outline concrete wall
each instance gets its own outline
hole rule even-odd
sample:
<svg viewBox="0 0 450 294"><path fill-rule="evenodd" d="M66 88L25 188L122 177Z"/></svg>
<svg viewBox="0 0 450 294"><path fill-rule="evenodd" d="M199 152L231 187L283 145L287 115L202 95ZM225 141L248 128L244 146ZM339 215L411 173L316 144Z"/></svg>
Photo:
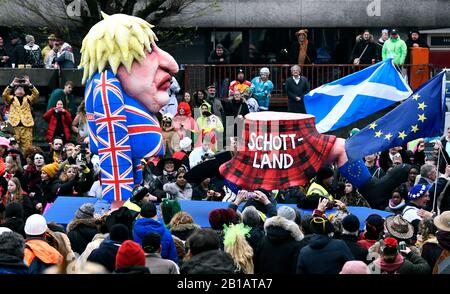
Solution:
<svg viewBox="0 0 450 294"><path fill-rule="evenodd" d="M389 27L442 27L450 25L450 0L444 0L277 0L218 0L214 1L206 0L196 0L182 11L180 15L170 17L163 21L162 26L179 26L218 27L366 27L378 27L382 26Z"/></svg>
<svg viewBox="0 0 450 294"><path fill-rule="evenodd" d="M196 0L182 9L181 14L166 18L161 25L167 27L184 27L188 26L203 27L313 27L406 27L415 26L425 28L450 26L450 0L445 0ZM70 12L70 8L77 10L84 10L85 0L67 0L9 0L0 2L0 26L75 26L83 25L72 20L80 20L76 12ZM140 7L150 0L137 0ZM77 6L80 2L81 7Z"/></svg>

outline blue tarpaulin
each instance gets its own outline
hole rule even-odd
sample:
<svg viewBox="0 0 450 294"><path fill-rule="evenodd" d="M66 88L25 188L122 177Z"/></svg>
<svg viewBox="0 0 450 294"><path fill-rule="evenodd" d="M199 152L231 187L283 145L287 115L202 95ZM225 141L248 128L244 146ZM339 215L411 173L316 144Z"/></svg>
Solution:
<svg viewBox="0 0 450 294"><path fill-rule="evenodd" d="M102 214L102 210L107 211L110 206L107 202L88 197L58 197L53 205L44 215L48 222L52 221L65 226L73 219L77 209L84 203L94 203L96 208L97 213ZM229 202L198 201L190 200L180 200L180 205L183 211L185 211L192 215L195 222L202 227L210 227L208 219L208 212L216 208L228 208ZM362 207L348 207L349 211L357 216L361 223L361 230L364 226L364 221L368 215L375 213L387 218L391 213L383 211ZM295 204L278 204L278 206L286 205L299 210L302 216L307 214L311 214L313 210L306 210L297 208ZM326 210L328 215L335 212L335 210ZM242 209L242 204L239 208Z"/></svg>

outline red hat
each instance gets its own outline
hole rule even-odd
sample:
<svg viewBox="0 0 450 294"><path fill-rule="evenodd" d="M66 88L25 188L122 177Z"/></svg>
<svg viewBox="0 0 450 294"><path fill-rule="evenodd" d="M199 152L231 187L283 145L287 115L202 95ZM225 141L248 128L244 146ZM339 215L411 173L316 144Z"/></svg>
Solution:
<svg viewBox="0 0 450 294"><path fill-rule="evenodd" d="M208 218L212 229L217 230L222 230L224 224L229 225L231 224L233 220L236 216L236 212L233 209L229 208L227 209L219 208L213 210L209 212Z"/></svg>
<svg viewBox="0 0 450 294"><path fill-rule="evenodd" d="M145 254L143 250L139 244L130 240L126 240L128 241L123 242L118 251L116 257L116 270L120 268L138 266L145 266Z"/></svg>
<svg viewBox="0 0 450 294"><path fill-rule="evenodd" d="M317 132L315 125L315 116L295 113L274 112L266 111L250 113L245 116L243 135L244 143L233 159L220 167L220 173L229 181L244 189L251 190L262 188L267 190L284 189L294 186L304 185L315 176L316 172L324 163L336 140L336 136L324 135ZM269 150L261 149L265 146Z"/></svg>

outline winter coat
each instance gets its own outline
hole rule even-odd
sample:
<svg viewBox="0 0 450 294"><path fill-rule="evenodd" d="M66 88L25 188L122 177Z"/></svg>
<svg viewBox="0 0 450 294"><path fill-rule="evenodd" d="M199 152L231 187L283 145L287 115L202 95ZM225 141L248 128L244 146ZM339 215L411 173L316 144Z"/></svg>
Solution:
<svg viewBox="0 0 450 294"><path fill-rule="evenodd" d="M15 64L17 68L19 64L25 64L26 58L26 51L23 44L21 40L20 39L15 43L17 44L11 45L9 52L9 58L10 56L9 63L11 64Z"/></svg>
<svg viewBox="0 0 450 294"><path fill-rule="evenodd" d="M62 263L64 258L55 248L49 245L46 241L38 239L30 239L25 241L24 259L25 263L29 266L29 274L39 274L52 265L57 265Z"/></svg>
<svg viewBox="0 0 450 294"><path fill-rule="evenodd" d="M168 183L163 186L163 190L168 193L171 197L172 199L191 200L192 196L192 188L190 184L186 182L184 189L183 189L175 183Z"/></svg>
<svg viewBox="0 0 450 294"><path fill-rule="evenodd" d="M24 96L21 102L19 98L14 95L13 89L8 86L4 91L2 96L5 103L10 105L9 113L8 118L8 122L14 127L18 126L21 124L26 127L34 127L34 120L32 115L31 104L35 103L39 97L39 92L35 87L31 88L31 95Z"/></svg>
<svg viewBox="0 0 450 294"><path fill-rule="evenodd" d="M94 262L103 265L109 272L113 272L115 269L115 262L117 253L121 245L120 242L109 240L111 239L105 239L100 245L97 249L93 250L91 254L88 256L87 261Z"/></svg>
<svg viewBox="0 0 450 294"><path fill-rule="evenodd" d="M28 274L28 267L24 264L23 259L19 258L15 256L5 254L1 254L0 257L0 275L7 274Z"/></svg>
<svg viewBox="0 0 450 294"><path fill-rule="evenodd" d="M438 259L442 252L442 247L440 247L438 242L436 238L435 237L433 238L425 241L422 246L421 253L421 257L425 259L430 267L431 268L433 269Z"/></svg>
<svg viewBox="0 0 450 294"><path fill-rule="evenodd" d="M24 171L24 176L25 176L28 187L28 191L31 192L39 193L39 186L41 182L41 171L36 169L36 168L32 163L31 165L27 165L27 167Z"/></svg>
<svg viewBox="0 0 450 294"><path fill-rule="evenodd" d="M249 233L250 234L246 236L246 239L250 246L252 247L254 253L256 251L264 238L265 234L263 226L255 226L257 227L252 227Z"/></svg>
<svg viewBox="0 0 450 294"><path fill-rule="evenodd" d="M348 62L352 64L354 63L354 59L359 58L360 58L360 60L359 64L372 64L372 59L378 60L378 55L377 46L374 42L373 37L371 34L369 40L364 40L361 35L357 38L357 42L354 47L351 55L350 62Z"/></svg>
<svg viewBox="0 0 450 294"><path fill-rule="evenodd" d="M300 242L304 237L297 224L277 215L266 220L264 227L266 234L256 251L254 256L255 274L261 273L270 274L291 273L295 273L296 263L301 244Z"/></svg>
<svg viewBox="0 0 450 294"><path fill-rule="evenodd" d="M230 52L225 48L223 48L223 54L220 56L218 56L215 49L211 51L209 56L208 59L208 63L211 64L229 64L230 62ZM221 58L223 58L223 61L220 61Z"/></svg>
<svg viewBox="0 0 450 294"><path fill-rule="evenodd" d="M361 260L359 261L367 262L368 258L368 249L361 247L357 242L359 237L351 235L343 234L341 236L341 240L345 242L348 247L356 260Z"/></svg>
<svg viewBox="0 0 450 294"><path fill-rule="evenodd" d="M304 102L304 96L310 91L310 87L308 81L305 76L300 76L300 79L297 85L293 77L289 77L286 81L286 90L288 97L288 112L301 113L306 113ZM296 101L296 97L300 97L301 99L300 101Z"/></svg>
<svg viewBox="0 0 450 294"><path fill-rule="evenodd" d="M80 263L80 267L82 267L86 264L87 260L90 255L95 249L99 248L100 244L107 238L107 234L103 234L99 233L95 235L91 242L87 244L86 248L83 253L79 256L78 260Z"/></svg>
<svg viewBox="0 0 450 294"><path fill-rule="evenodd" d="M221 250L211 250L202 252L193 256L188 261L184 262L180 270L181 274L234 274L236 271L233 258L227 253Z"/></svg>
<svg viewBox="0 0 450 294"><path fill-rule="evenodd" d="M247 104L242 100L241 101L237 101L233 99L234 100L228 101L223 103L224 112L225 116L233 116L233 118L235 118L240 115L244 117L245 117L245 115L249 113L249 109Z"/></svg>
<svg viewBox="0 0 450 294"><path fill-rule="evenodd" d="M435 192L435 188L436 190L436 197L440 197L439 196L442 192L446 186L448 182L446 178L440 177L437 180L437 186L434 181L431 181L423 177L421 177L418 183L419 184L424 185L431 184L432 186L429 190L429 196L430 200L427 203L424 208L425 210L430 211L432 210L433 203ZM437 200L435 205L435 208L437 207ZM437 209L433 209L435 210L433 211L437 211Z"/></svg>
<svg viewBox="0 0 450 294"><path fill-rule="evenodd" d="M354 256L344 241L333 239L326 235L314 235L311 239L309 245L301 249L298 259L296 272L303 274L338 274L341 270L343 266L347 261L354 260Z"/></svg>
<svg viewBox="0 0 450 294"><path fill-rule="evenodd" d="M431 269L425 259L414 253L410 252L405 256L398 254L394 262L389 264L385 263L380 257L373 262L369 265L369 269L374 273L391 274L391 273L402 274L431 274Z"/></svg>
<svg viewBox="0 0 450 294"><path fill-rule="evenodd" d="M44 64L41 58L41 50L38 45L34 44L31 46L28 44L24 46L25 52L26 50L25 60L26 64L31 64L33 68L42 68Z"/></svg>
<svg viewBox="0 0 450 294"><path fill-rule="evenodd" d="M95 219L91 218L92 219L75 219L70 222L67 227L67 235L70 241L72 249L75 253L82 254L85 250L87 245L92 241L94 237L98 232Z"/></svg>
<svg viewBox="0 0 450 294"><path fill-rule="evenodd" d="M384 43L382 51L382 59L385 60L389 58L393 58L394 64L400 65L404 65L407 53L407 47L405 42L398 37L397 39L390 38Z"/></svg>
<svg viewBox="0 0 450 294"><path fill-rule="evenodd" d="M113 274L150 274L149 268L142 266L132 266L130 267L124 267L114 270Z"/></svg>
<svg viewBox="0 0 450 294"><path fill-rule="evenodd" d="M55 135L59 136L59 134L54 134L58 127L58 123L61 123L64 133L64 137L66 141L70 140L71 134L71 129L72 119L70 113L65 109L60 113L56 113L56 107L53 107L43 115L44 119L48 122L48 126L45 138L49 144L52 141ZM58 118L59 115L60 121Z"/></svg>
<svg viewBox="0 0 450 294"><path fill-rule="evenodd" d="M73 94L66 94L63 89L55 89L51 94L48 102L46 111L48 111L53 107L55 107L58 100L62 100L64 109L66 109L70 110L70 113L73 118L76 114L77 110L77 106L75 103L75 98Z"/></svg>
<svg viewBox="0 0 450 294"><path fill-rule="evenodd" d="M260 76L256 76L258 77L253 78L251 82L252 83L251 87L252 97L254 97L257 101L261 110L267 110L269 109L271 93L272 92L274 87L273 83L269 80L263 81L262 80Z"/></svg>
<svg viewBox="0 0 450 294"><path fill-rule="evenodd" d="M170 232L164 225L157 221L153 219L149 218L142 218L137 220L134 224L133 231L133 235L134 241L142 245L142 240L145 235L151 233L158 233L161 237L161 244L162 248L161 255L163 258L171 260L178 264L178 256L174 242L172 236Z"/></svg>
<svg viewBox="0 0 450 294"><path fill-rule="evenodd" d="M309 40L308 41L308 45L306 54L307 56L304 63L307 64L314 64L317 57L317 51L315 46L314 43ZM300 49L300 45L297 40L295 42L291 44L289 52L289 63L294 64L298 64L298 57Z"/></svg>
<svg viewBox="0 0 450 294"><path fill-rule="evenodd" d="M190 236L195 232L200 229L200 228L201 227L196 224L190 223L186 223L188 224L179 224L176 226L170 228L170 230L171 234L181 239L181 240L186 241L188 238Z"/></svg>
<svg viewBox="0 0 450 294"><path fill-rule="evenodd" d="M178 274L180 273L178 265L172 261L171 260L163 259L159 253L147 253L146 256L146 262L145 266L149 269L151 274Z"/></svg>

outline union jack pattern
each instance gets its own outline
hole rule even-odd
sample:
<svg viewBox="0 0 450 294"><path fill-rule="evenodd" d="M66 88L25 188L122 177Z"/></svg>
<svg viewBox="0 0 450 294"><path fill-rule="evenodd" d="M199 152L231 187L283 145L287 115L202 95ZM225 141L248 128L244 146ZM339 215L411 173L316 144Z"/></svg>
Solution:
<svg viewBox="0 0 450 294"><path fill-rule="evenodd" d="M93 76L87 85L85 94L87 119L89 128L91 152L99 154L100 160L102 191L103 199L110 201L117 200L125 200L130 198L134 184L139 184L142 179L140 160L145 157L162 155L164 151L161 129L157 120L137 101L129 96L123 91L119 81L111 71L106 70Z"/></svg>

